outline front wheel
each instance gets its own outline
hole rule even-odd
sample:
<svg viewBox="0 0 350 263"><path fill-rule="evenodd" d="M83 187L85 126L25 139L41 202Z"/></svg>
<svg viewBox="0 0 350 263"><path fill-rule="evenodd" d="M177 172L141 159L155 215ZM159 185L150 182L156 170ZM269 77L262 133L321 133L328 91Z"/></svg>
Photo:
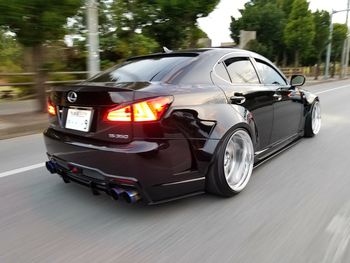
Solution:
<svg viewBox="0 0 350 263"><path fill-rule="evenodd" d="M250 136L246 130L242 129L237 129L226 136L222 144L216 154L215 160L207 179L207 189L209 192L224 196L231 196L240 192L245 188L251 176L254 162L254 147Z"/></svg>
<svg viewBox="0 0 350 263"><path fill-rule="evenodd" d="M305 134L304 132L305 137L313 137L319 133L321 126L321 113L320 102L316 100L315 101L312 106L311 110L307 115L305 121Z"/></svg>

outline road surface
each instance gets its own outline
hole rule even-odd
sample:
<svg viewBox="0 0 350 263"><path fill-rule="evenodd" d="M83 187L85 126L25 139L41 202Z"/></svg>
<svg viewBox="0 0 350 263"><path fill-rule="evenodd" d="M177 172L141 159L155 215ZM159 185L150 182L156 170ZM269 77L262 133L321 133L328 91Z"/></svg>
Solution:
<svg viewBox="0 0 350 263"><path fill-rule="evenodd" d="M218 262L279 263L284 262L297 263L301 262L327 263L350 262L350 153L350 80L326 83L308 88L319 94L322 106L323 122L320 134L315 138L302 140L294 146L254 170L251 180L245 191L233 198L227 199L205 195L156 206L129 205L123 202L114 201L105 195L93 196L88 189L76 184L64 184L57 175L49 175L43 166L45 152L41 134L0 141L0 262L177 262Z"/></svg>

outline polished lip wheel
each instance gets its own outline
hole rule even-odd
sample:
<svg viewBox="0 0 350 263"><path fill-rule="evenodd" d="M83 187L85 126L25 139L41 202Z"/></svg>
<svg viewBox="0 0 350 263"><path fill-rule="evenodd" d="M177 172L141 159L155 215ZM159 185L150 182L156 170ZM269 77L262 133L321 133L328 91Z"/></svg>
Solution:
<svg viewBox="0 0 350 263"><path fill-rule="evenodd" d="M249 180L252 172L254 160L254 150L253 145L251 139L249 135L246 131L242 130L238 130L232 134L226 146L223 163L224 167L224 172L226 180L229 186L232 190L237 192L242 190L245 187Z"/></svg>
<svg viewBox="0 0 350 263"><path fill-rule="evenodd" d="M321 125L321 111L319 102L316 101L314 105L313 104L312 115L312 130L315 135L320 131Z"/></svg>

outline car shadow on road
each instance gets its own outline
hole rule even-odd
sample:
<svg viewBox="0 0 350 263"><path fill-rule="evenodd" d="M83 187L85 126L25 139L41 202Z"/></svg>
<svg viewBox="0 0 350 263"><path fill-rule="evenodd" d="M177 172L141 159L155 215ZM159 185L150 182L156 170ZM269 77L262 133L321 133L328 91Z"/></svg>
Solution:
<svg viewBox="0 0 350 263"><path fill-rule="evenodd" d="M88 213L92 211L97 211L118 216L122 214L123 216L127 215L132 218L137 218L150 216L154 216L155 214L174 213L182 212L193 207L215 205L220 202L223 202L229 199L207 194L202 194L165 203L154 205L145 205L144 203L140 202L134 204L130 204L123 200L113 200L111 197L104 193L96 196L92 195L91 191L87 188L74 183L66 184L55 181L52 186L52 190L47 198L52 199L57 199L53 206L48 209L52 210L56 206L60 207L58 210L64 209L73 212L76 206Z"/></svg>

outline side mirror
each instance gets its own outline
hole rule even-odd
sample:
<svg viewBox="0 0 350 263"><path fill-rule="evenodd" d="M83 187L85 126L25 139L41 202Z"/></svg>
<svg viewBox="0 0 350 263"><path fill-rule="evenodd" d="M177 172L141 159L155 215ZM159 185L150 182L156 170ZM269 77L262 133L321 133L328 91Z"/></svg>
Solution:
<svg viewBox="0 0 350 263"><path fill-rule="evenodd" d="M290 83L292 87L302 86L305 82L306 79L305 76L301 75L292 75Z"/></svg>

